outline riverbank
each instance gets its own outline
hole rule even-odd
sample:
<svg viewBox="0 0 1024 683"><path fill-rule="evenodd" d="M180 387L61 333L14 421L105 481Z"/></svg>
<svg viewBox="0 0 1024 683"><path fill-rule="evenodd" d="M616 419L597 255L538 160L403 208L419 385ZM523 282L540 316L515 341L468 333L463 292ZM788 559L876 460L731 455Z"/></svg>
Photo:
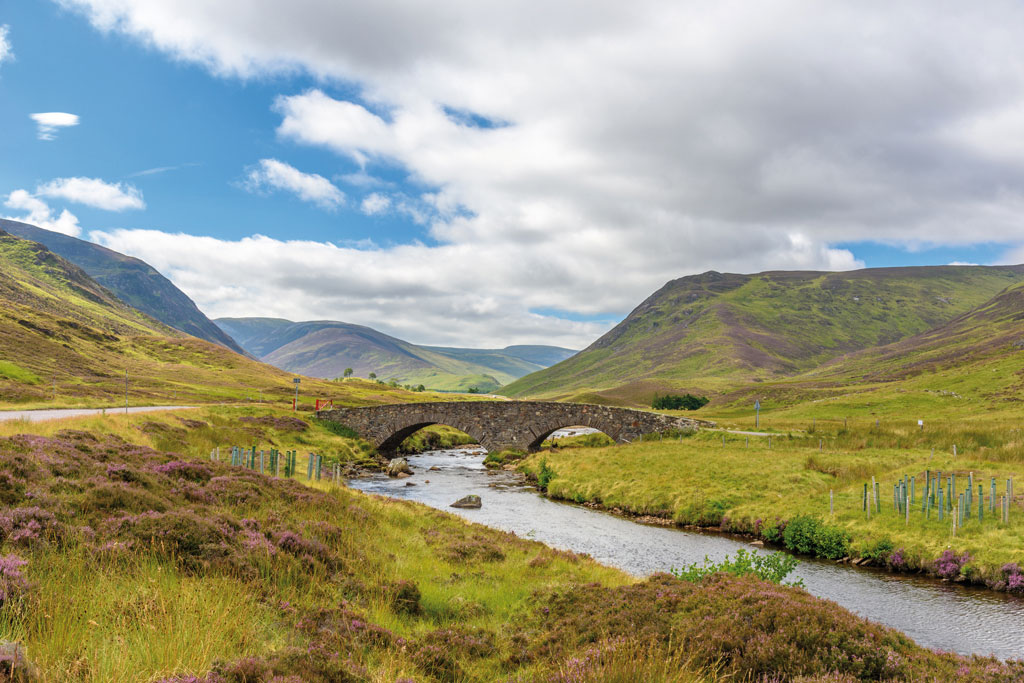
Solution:
<svg viewBox="0 0 1024 683"><path fill-rule="evenodd" d="M1006 459L1007 447L1001 443L990 449L976 447L954 456L914 447L878 447L862 441L859 448L828 448L811 435L775 435L769 448L768 438L705 432L691 437L602 448L552 449L529 457L520 467L533 477L540 477L542 464L546 469L546 492L553 498L617 509L629 514L746 535L808 555L880 566L896 571L924 572L947 579L981 584L997 590L1024 591L1024 509L1021 496L1015 494L1009 508L1009 522L1003 522L1000 501L1009 478L1024 482L1024 464ZM944 491L951 489L948 474L956 474L960 492L973 472L975 482L972 512L953 536L952 515L946 508L940 521L937 507L922 508L925 477L941 473ZM914 476L917 484L910 510L895 508L893 484ZM864 508L865 486L878 481L879 500L868 494L871 515ZM983 482L983 520L978 521L977 485ZM991 477L997 478L995 511L990 507ZM879 433L874 439L884 446L889 436Z"/></svg>
<svg viewBox="0 0 1024 683"><path fill-rule="evenodd" d="M0 433L0 492L7 507L2 515L0 639L16 643L43 680L208 682L291 680L539 681L622 680L687 681L758 678L763 675L811 681L950 679L991 682L1024 676L1024 665L928 651L894 630L872 624L805 592L742 578L715 576L695 585L661 574L642 581L583 557L475 524L423 506L354 492L325 479L305 483L304 457L291 481L209 459L211 440L318 451L330 457L356 459L359 442L289 415L206 410L181 415L94 418L30 426L35 434Z"/></svg>

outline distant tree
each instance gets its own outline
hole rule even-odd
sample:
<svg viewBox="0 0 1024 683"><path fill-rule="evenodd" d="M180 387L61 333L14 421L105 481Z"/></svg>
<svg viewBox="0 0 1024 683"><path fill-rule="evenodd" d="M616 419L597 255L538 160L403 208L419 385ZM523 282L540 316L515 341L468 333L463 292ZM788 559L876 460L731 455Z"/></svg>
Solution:
<svg viewBox="0 0 1024 683"><path fill-rule="evenodd" d="M415 389L416 392L423 392L426 390L424 385L423 384L419 384Z"/></svg>
<svg viewBox="0 0 1024 683"><path fill-rule="evenodd" d="M669 394L665 396L656 396L652 403L652 408L662 410L698 410L709 402L708 397L699 397L688 393L682 396Z"/></svg>
<svg viewBox="0 0 1024 683"><path fill-rule="evenodd" d="M468 389L468 393L473 394L477 394L481 393L479 388L475 387L471 387Z"/></svg>
<svg viewBox="0 0 1024 683"><path fill-rule="evenodd" d="M350 367L344 370L343 376L346 378L351 377L353 373L353 369Z"/></svg>
<svg viewBox="0 0 1024 683"><path fill-rule="evenodd" d="M377 377L376 373L374 372L370 372L368 376L370 380L375 380Z"/></svg>

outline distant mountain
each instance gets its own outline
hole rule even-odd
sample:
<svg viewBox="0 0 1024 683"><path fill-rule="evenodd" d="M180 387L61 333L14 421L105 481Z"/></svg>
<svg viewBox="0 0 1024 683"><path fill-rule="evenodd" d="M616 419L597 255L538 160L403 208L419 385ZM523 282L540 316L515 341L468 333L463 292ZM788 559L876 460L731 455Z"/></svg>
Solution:
<svg viewBox="0 0 1024 683"><path fill-rule="evenodd" d="M130 306L176 329L199 338L224 346L242 354L243 348L204 315L191 299L147 263L92 243L16 221L0 219L0 228L10 234L42 244L51 251L81 268L94 280L105 287Z"/></svg>
<svg viewBox="0 0 1024 683"><path fill-rule="evenodd" d="M519 377L545 368L544 360L570 357L574 351L557 347L537 346L521 346L498 350L419 346L364 326L334 321L293 322L274 318L222 318L215 321L248 351L266 362L286 370L324 378L340 378L346 368L352 368L356 376L366 377L372 372L381 380L394 380L402 384L423 385L427 388L446 391L465 391L471 388L490 391Z"/></svg>
<svg viewBox="0 0 1024 683"><path fill-rule="evenodd" d="M638 306L622 322L576 356L503 387L502 393L518 397L541 397L645 404L657 392L683 389L707 392L723 391L740 384L796 376L815 369L840 356L899 342L943 325L981 305L1006 288L1024 282L1024 266L939 266L867 269L847 272L775 271L749 275L708 272L671 281Z"/></svg>
<svg viewBox="0 0 1024 683"><path fill-rule="evenodd" d="M291 374L172 328L129 306L81 269L40 244L0 231L0 404L41 404L110 403L123 405L127 370L131 402L147 404L255 400L277 401L278 405L289 405L294 387ZM351 402L372 403L415 396L364 383L333 383L310 379L302 383L303 397L326 396Z"/></svg>

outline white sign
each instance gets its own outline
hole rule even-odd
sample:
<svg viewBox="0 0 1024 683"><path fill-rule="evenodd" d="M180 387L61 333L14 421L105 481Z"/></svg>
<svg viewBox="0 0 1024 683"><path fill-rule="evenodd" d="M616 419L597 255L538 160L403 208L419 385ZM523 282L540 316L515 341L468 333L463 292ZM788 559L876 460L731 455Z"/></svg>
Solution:
<svg viewBox="0 0 1024 683"><path fill-rule="evenodd" d="M923 420L918 419L918 426L923 426Z"/></svg>

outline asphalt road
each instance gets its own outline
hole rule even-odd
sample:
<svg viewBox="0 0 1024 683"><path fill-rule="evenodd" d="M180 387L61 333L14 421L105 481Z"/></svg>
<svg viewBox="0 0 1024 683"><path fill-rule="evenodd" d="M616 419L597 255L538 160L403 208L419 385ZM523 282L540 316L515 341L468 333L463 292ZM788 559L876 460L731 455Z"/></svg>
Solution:
<svg viewBox="0 0 1024 683"><path fill-rule="evenodd" d="M32 422L38 422L50 420L99 414L106 412L112 414L125 414L125 408L90 409L58 409L15 411L0 411L0 422L14 420L26 420ZM127 408L127 413L139 413L171 410L192 409L196 406L154 406L150 407L131 407Z"/></svg>

